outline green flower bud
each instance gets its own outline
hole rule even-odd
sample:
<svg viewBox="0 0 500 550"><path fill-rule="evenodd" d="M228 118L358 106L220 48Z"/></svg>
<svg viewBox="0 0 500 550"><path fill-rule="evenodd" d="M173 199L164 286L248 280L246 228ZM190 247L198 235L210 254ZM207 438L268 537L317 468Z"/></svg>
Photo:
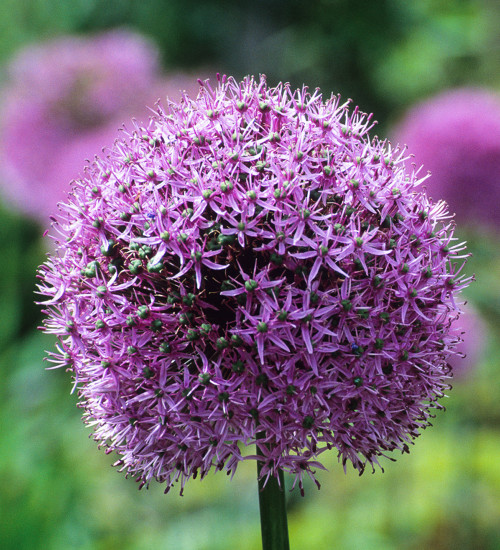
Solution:
<svg viewBox="0 0 500 550"><path fill-rule="evenodd" d="M137 311L138 316L142 319L146 319L149 315L150 312L148 306L144 305L141 306L140 305Z"/></svg>
<svg viewBox="0 0 500 550"><path fill-rule="evenodd" d="M250 280L245 281L245 288L247 292L251 292L257 289L258 287L258 282L252 279L248 279Z"/></svg>

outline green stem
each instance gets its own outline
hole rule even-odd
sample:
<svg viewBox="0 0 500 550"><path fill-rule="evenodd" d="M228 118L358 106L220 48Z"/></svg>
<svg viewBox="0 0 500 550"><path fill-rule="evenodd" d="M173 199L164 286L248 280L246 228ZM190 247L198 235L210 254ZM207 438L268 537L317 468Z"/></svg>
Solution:
<svg viewBox="0 0 500 550"><path fill-rule="evenodd" d="M258 480L262 542L263 550L289 550L287 518L285 500L285 489L283 472L279 469L279 485L276 477L270 476L264 488L264 480ZM259 478L262 465L261 461L257 461L258 474ZM257 454L262 456L262 453L257 445Z"/></svg>

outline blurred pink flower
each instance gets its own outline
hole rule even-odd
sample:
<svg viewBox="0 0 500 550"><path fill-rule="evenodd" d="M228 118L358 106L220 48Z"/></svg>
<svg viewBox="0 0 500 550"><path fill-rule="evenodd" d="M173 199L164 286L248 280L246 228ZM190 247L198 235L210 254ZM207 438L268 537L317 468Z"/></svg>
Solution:
<svg viewBox="0 0 500 550"><path fill-rule="evenodd" d="M455 212L461 223L476 226L500 228L500 123L500 99L491 92L476 88L463 88L446 92L412 108L393 133L393 143L408 144L408 149L415 157L416 164L431 172L432 176L426 182L428 193L435 200L444 199L450 204L450 211Z"/></svg>
<svg viewBox="0 0 500 550"><path fill-rule="evenodd" d="M459 319L454 324L455 330L459 331L462 341L455 347L457 354L450 356L449 362L452 367L455 380L459 380L465 378L474 371L484 354L485 347L487 343L487 327L477 311L472 306L468 305L464 307L463 312ZM460 354L466 355L461 357Z"/></svg>
<svg viewBox="0 0 500 550"><path fill-rule="evenodd" d="M3 195L22 211L46 224L58 201L65 198L71 180L77 177L86 159L91 158L105 146L112 145L123 122L133 116L145 121L149 116L149 110L159 98L170 97L177 101L185 87L192 93L198 86L196 79L180 74L161 79L157 49L141 36L125 30L116 30L91 37L65 37L43 45L33 45L20 52L13 60L8 68L9 82L3 94L3 104L0 121L0 137L1 183Z"/></svg>

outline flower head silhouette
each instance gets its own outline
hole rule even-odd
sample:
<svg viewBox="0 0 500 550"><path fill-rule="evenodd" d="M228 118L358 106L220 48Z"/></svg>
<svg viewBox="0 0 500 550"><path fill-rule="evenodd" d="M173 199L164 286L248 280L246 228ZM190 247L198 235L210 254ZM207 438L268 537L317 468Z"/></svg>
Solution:
<svg viewBox="0 0 500 550"><path fill-rule="evenodd" d="M500 201L500 99L496 94L486 89L474 88L462 88L446 91L415 106L406 114L394 131L395 140L407 144L418 165L422 164L432 175L426 183L427 191L432 198L441 198L447 201L455 214L458 222L475 228L479 227L498 230L500 223L500 216L497 205Z"/></svg>
<svg viewBox="0 0 500 550"><path fill-rule="evenodd" d="M30 46L20 51L9 64L7 82L2 92L2 106L0 112L0 182L2 195L15 207L46 225L58 202L67 196L70 180L77 177L86 159L91 158L116 139L119 126L133 115L147 120L150 114L144 105L167 93L173 100L181 97L179 89L194 89L195 80L181 74L169 74L165 79L161 76L158 51L154 45L141 36L126 30L118 29L87 37L69 36Z"/></svg>

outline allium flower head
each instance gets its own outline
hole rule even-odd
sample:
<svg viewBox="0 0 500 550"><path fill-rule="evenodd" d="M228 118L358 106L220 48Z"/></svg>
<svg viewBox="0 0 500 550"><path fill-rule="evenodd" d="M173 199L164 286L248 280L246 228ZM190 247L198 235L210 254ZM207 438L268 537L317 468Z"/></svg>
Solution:
<svg viewBox="0 0 500 550"><path fill-rule="evenodd" d="M55 228L61 236L57 251L40 270L40 292L46 296L46 331L60 337L54 363L73 371L85 419L98 443L120 455L119 466L146 485L153 477L167 485L207 474L212 467L232 473L242 459L242 445L257 444L262 455L262 479L283 469L294 474L301 487L304 472L313 476L323 450L336 448L344 466L350 461L360 473L390 450L404 450L428 423L449 383L448 359L458 338L449 327L457 315L456 294L468 282L461 273L464 245L454 244L453 226L442 202L434 204L417 188L420 181L414 171L406 171L403 155L383 142L369 140L370 119L335 96L324 102L319 92L291 91L287 84L270 88L263 77L236 82L221 76L216 89L203 82L197 99L161 107L148 126L124 135L107 156L90 167L86 178L74 183L72 200L62 206Z"/></svg>
<svg viewBox="0 0 500 550"><path fill-rule="evenodd" d="M33 45L23 50L13 59L8 68L8 83L3 93L0 121L0 169L3 194L21 210L46 223L59 200L63 200L69 189L69 181L77 176L87 157L91 158L106 145L111 145L117 136L117 128L133 115L148 117L144 104L156 101L159 90L159 73L158 52L154 46L138 35L124 30L116 30L90 37L63 37L42 45ZM173 76L171 86L163 84L162 93L174 93L174 97L180 97L177 87L181 88L186 82Z"/></svg>
<svg viewBox="0 0 500 550"><path fill-rule="evenodd" d="M483 89L465 88L446 92L412 108L394 131L395 141L406 144L415 156L415 162L431 172L432 176L426 183L429 195L434 199L441 198L445 199L456 214L459 221L473 227L478 226L500 228L500 212L498 206L500 202L500 99L494 94Z"/></svg>

